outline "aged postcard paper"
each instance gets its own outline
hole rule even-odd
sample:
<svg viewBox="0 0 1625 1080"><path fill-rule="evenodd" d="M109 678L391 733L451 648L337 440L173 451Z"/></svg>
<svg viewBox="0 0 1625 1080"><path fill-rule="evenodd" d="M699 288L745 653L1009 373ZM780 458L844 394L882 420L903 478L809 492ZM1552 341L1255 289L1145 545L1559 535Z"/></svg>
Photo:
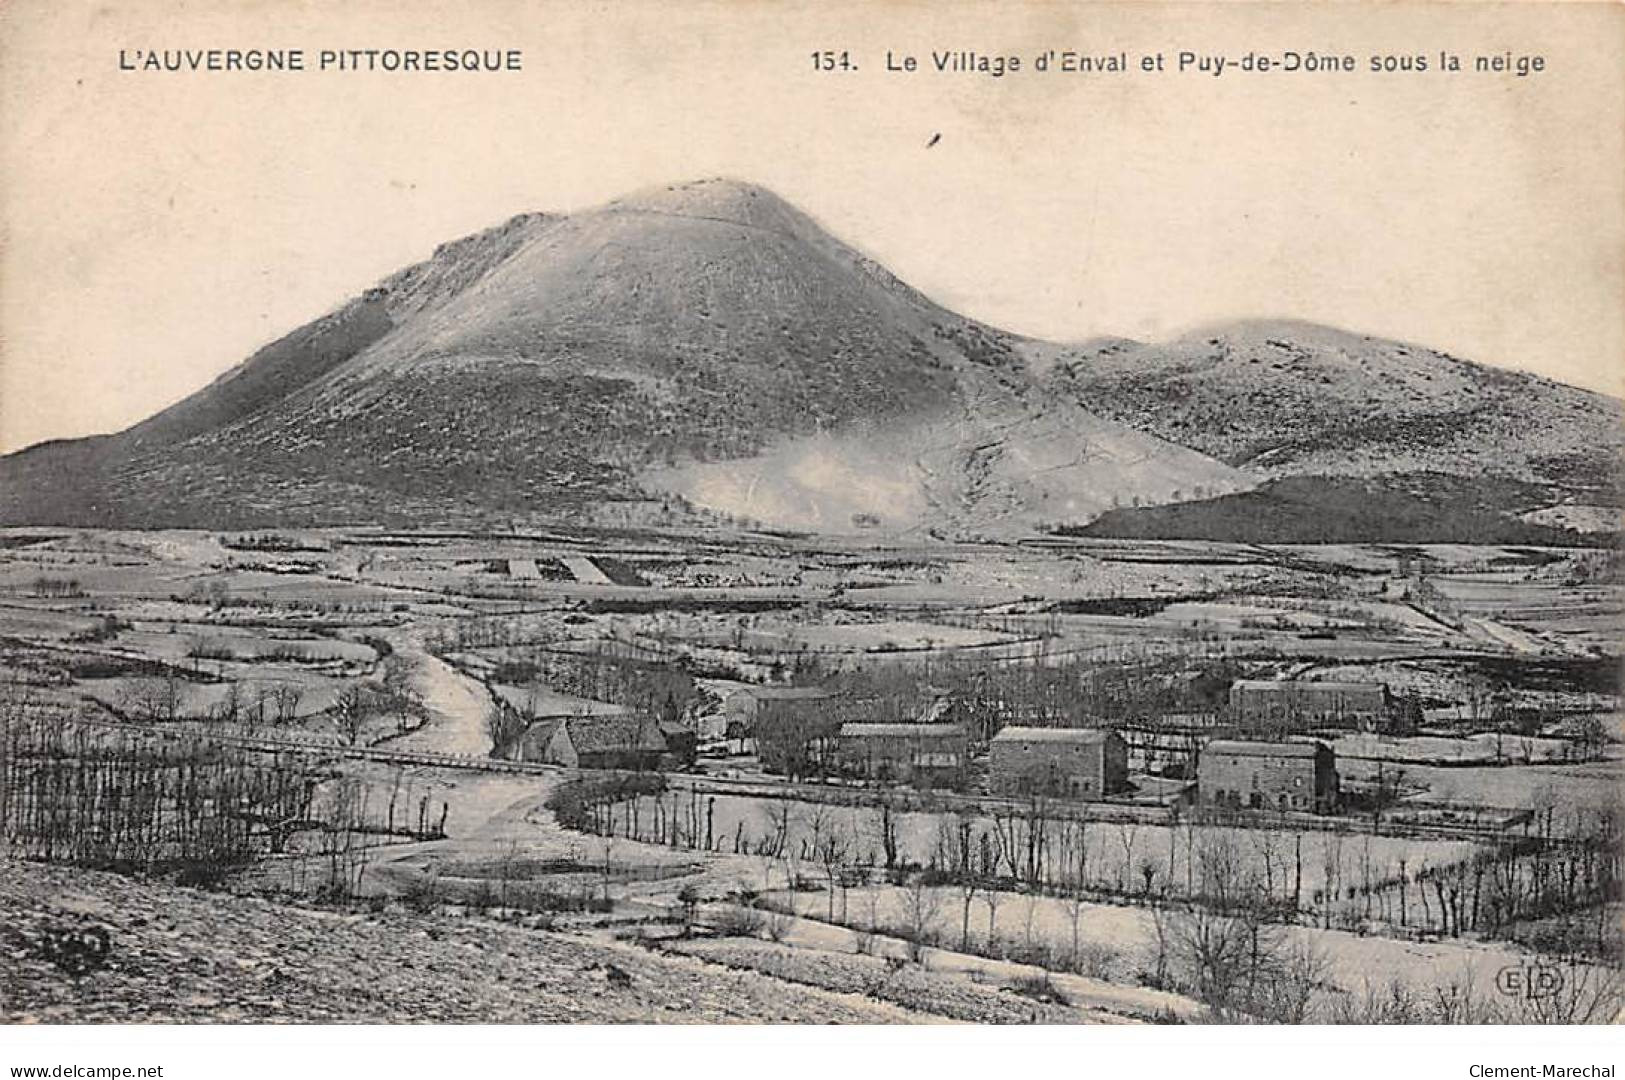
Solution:
<svg viewBox="0 0 1625 1080"><path fill-rule="evenodd" d="M1611 1024L1625 1006L1620 933L1620 467L1625 315L1625 12L1608 4L707 3L20 3L0 7L0 1008L7 1024L321 1023ZM1474 1076L1613 1076L1611 1051L1576 1034L1569 1053L1481 1052Z"/></svg>

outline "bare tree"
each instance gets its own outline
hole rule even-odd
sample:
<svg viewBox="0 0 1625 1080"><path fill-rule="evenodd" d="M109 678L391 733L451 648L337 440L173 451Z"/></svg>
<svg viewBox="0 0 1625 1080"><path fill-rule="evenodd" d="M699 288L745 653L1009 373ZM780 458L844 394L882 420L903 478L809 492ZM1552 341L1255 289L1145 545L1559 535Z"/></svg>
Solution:
<svg viewBox="0 0 1625 1080"><path fill-rule="evenodd" d="M698 888L692 881L683 885L676 896L681 908L683 920L682 935L687 937L692 935L698 908L701 898Z"/></svg>
<svg viewBox="0 0 1625 1080"><path fill-rule="evenodd" d="M1138 869L1142 884L1142 895L1149 898L1152 892L1155 879L1159 867L1155 859L1150 856L1146 856L1141 859Z"/></svg>
<svg viewBox="0 0 1625 1080"><path fill-rule="evenodd" d="M504 701L498 701L486 709L483 724L484 730L491 743L490 755L494 757L518 757L516 746L534 722L533 708L516 709Z"/></svg>
<svg viewBox="0 0 1625 1080"><path fill-rule="evenodd" d="M1311 951L1294 951L1284 927L1273 921L1275 909L1256 873L1230 833L1217 830L1205 837L1197 858L1201 874L1200 894L1169 914L1167 927L1171 965L1187 988L1222 1020L1261 1018L1289 1021L1295 1016L1301 1023L1325 960Z"/></svg>
<svg viewBox="0 0 1625 1080"><path fill-rule="evenodd" d="M816 849L816 855L824 871L828 893L828 921L835 922L835 901L840 869L846 858L850 847L850 835L843 830L838 822L831 821L824 830Z"/></svg>
<svg viewBox="0 0 1625 1080"><path fill-rule="evenodd" d="M1138 834L1138 827L1131 823L1120 823L1115 825L1115 833L1123 853L1123 858L1118 870L1117 885L1119 892L1126 891L1126 878L1132 872L1134 864L1133 857Z"/></svg>
<svg viewBox="0 0 1625 1080"><path fill-rule="evenodd" d="M978 849L978 866L982 882L982 899L988 910L987 948L989 955L997 955L996 918L997 909L1004 896L999 890L997 877L999 856L996 846L986 831L979 836Z"/></svg>
<svg viewBox="0 0 1625 1080"><path fill-rule="evenodd" d="M879 816L876 823L878 838L883 855L885 868L889 871L896 867L898 860L898 829L895 812L889 795L882 794L879 807Z"/></svg>
<svg viewBox="0 0 1625 1080"><path fill-rule="evenodd" d="M861 927L854 927L854 945L857 952L866 956L872 952L878 924L879 888L871 885L864 890L864 907L866 911L866 917Z"/></svg>
<svg viewBox="0 0 1625 1080"><path fill-rule="evenodd" d="M1272 1023L1299 1024L1310 1022L1312 1004L1330 966L1326 955L1307 938L1300 938L1283 944L1270 956L1268 965L1259 973L1252 990L1249 1012Z"/></svg>
<svg viewBox="0 0 1625 1080"><path fill-rule="evenodd" d="M611 902L610 891L611 860L615 844L615 838L612 831L603 834L598 837L598 845L600 852L602 892L603 905L608 908Z"/></svg>
<svg viewBox="0 0 1625 1080"><path fill-rule="evenodd" d="M1039 896L1033 887L1030 887L1023 897L1023 945L1026 955L1030 957L1033 947L1033 934L1036 911L1039 900Z"/></svg>
<svg viewBox="0 0 1625 1080"><path fill-rule="evenodd" d="M1153 932L1151 952L1151 985L1158 989L1168 989L1170 974L1169 968L1171 931L1171 913L1163 904L1153 904L1150 909ZM1074 921L1073 939L1074 963L1076 967L1077 941L1076 921Z"/></svg>
<svg viewBox="0 0 1625 1080"><path fill-rule="evenodd" d="M219 717L223 723L234 725L240 720L243 710L243 694L241 686L237 681L233 680L228 682L220 704Z"/></svg>
<svg viewBox="0 0 1625 1080"><path fill-rule="evenodd" d="M1269 828L1250 829L1248 833L1251 846L1263 870L1263 886L1267 895L1274 896L1276 889L1276 875L1280 854L1281 836L1276 830Z"/></svg>
<svg viewBox="0 0 1625 1080"><path fill-rule="evenodd" d="M297 719L299 707L303 698L303 690L295 683L278 683L271 689L271 697L275 710L275 720L280 725L289 725Z"/></svg>
<svg viewBox="0 0 1625 1080"><path fill-rule="evenodd" d="M506 908L509 904L510 885L517 878L520 861L520 853L519 840L510 837L502 846L498 864L500 885L499 906Z"/></svg>
<svg viewBox="0 0 1625 1080"><path fill-rule="evenodd" d="M787 851L792 827L796 820L794 806L790 799L782 799L771 802L765 809L769 828L763 853L778 858Z"/></svg>
<svg viewBox="0 0 1625 1080"><path fill-rule="evenodd" d="M366 690L358 685L349 685L338 692L330 709L337 730L346 745L353 746L358 744L370 716L371 711Z"/></svg>
<svg viewBox="0 0 1625 1080"><path fill-rule="evenodd" d="M976 850L973 838L975 819L969 812L962 810L952 816L939 819L938 851L937 856L942 869L952 877L958 890L961 904L961 926L960 951L968 951L971 906L979 885L976 861Z"/></svg>
<svg viewBox="0 0 1625 1080"><path fill-rule="evenodd" d="M922 875L915 875L905 889L903 895L903 913L910 960L919 963L923 961L925 947L933 937L932 924L940 909L941 895L938 891L926 885Z"/></svg>

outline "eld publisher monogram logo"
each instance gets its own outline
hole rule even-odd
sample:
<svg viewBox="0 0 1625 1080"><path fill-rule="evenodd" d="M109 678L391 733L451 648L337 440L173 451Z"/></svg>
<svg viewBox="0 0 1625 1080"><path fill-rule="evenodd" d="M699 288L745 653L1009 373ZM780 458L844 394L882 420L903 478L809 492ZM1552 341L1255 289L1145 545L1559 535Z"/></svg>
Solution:
<svg viewBox="0 0 1625 1080"><path fill-rule="evenodd" d="M1532 1000L1552 996L1563 987L1564 978L1561 970L1548 964L1507 965L1497 972L1496 985L1500 993L1508 997Z"/></svg>

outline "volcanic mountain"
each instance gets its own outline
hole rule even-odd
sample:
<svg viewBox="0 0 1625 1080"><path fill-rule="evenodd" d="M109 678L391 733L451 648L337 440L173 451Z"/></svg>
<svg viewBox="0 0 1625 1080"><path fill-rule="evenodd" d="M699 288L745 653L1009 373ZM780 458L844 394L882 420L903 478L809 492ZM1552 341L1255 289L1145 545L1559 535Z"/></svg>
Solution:
<svg viewBox="0 0 1625 1080"><path fill-rule="evenodd" d="M1161 346L1114 341L1075 347L1037 342L944 310L765 189L714 179L657 189L569 215L529 214L450 244L256 353L189 398L117 435L43 444L0 459L0 524L242 527L369 523L410 524L562 519L608 523L741 519L792 528L1005 536L1097 520L1144 523L1147 512L1244 500L1285 476L1423 476L1440 469L1459 478L1490 462L1534 502L1597 501L1614 474L1608 448L1618 446L1618 403L1566 387L1317 327L1249 325Z"/></svg>
<svg viewBox="0 0 1625 1080"><path fill-rule="evenodd" d="M1254 483L1245 472L1046 395L1022 359L1026 340L944 311L767 190L720 179L655 190L570 216L528 215L452 244L259 352L193 396L118 435L33 447L0 462L5 522L209 527L564 515L606 520L694 510L814 529L1026 530L1043 520L1086 520L1117 502L1170 500L1183 491L1239 491Z"/></svg>

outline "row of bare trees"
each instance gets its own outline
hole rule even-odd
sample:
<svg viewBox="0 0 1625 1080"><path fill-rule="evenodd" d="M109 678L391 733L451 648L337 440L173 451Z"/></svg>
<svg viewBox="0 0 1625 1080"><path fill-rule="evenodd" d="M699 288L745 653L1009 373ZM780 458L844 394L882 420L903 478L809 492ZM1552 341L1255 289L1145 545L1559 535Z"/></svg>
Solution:
<svg viewBox="0 0 1625 1080"><path fill-rule="evenodd" d="M250 733L269 727L285 727L309 718L312 694L294 679L269 682L209 679L209 683L223 687L206 705L193 703L189 673L174 665L164 665L161 673L126 679L116 700L109 703L111 711L127 721L147 724L201 721L238 727ZM404 658L386 650L370 677L346 683L322 711L346 745L355 745L382 725L385 738L409 732L422 724L428 714L414 682L409 662Z"/></svg>
<svg viewBox="0 0 1625 1080"><path fill-rule="evenodd" d="M1473 969L1377 984L1351 992L1341 987L1330 957L1265 883L1262 866L1240 836L1222 830L1201 835L1194 858L1196 888L1183 897L1158 886L1144 899L1151 929L1145 942L1118 947L1081 940L1079 920L1089 894L1077 888L1047 895L1037 890L1020 890L992 876L1002 858L991 831L977 832L970 818L942 822L937 855L946 872L921 871L903 875L886 900L877 887L863 890L856 919L848 919L848 896L842 891L840 915L828 918L854 926L861 949L871 948L874 934L885 933L908 942L910 959L921 961L926 948L934 945L1118 981L1131 980L1193 998L1205 1005L1207 1018L1218 1022L1443 1023L1510 1022L1579 1023L1609 1021L1625 1003L1625 979L1617 958L1561 957L1561 978L1549 994L1489 996ZM1033 928L1040 905L1059 900L1071 920L1071 949L1060 949ZM1018 906L1021 934L1013 938L999 931L998 913L1005 904ZM986 930L980 937L972 931L972 909L978 901L986 911ZM944 927L945 907L957 900L957 942Z"/></svg>
<svg viewBox="0 0 1625 1080"><path fill-rule="evenodd" d="M1086 901L1128 902L1143 906L1189 903L1225 908L1234 897L1215 891L1237 875L1213 873L1216 848L1249 869L1249 908L1277 922L1404 935L1476 935L1518 939L1556 951L1611 957L1620 944L1607 914L1620 895L1618 813L1604 808L1545 818L1533 834L1477 848L1450 862L1429 861L1399 840L1297 828L1241 828L1184 817L1167 827L1088 820L1058 801L1035 797L929 814L936 830L929 849L921 847L919 820L901 812L888 797L860 807L784 799L762 801L752 823L746 815L731 814L731 827L716 828L718 798L683 789L651 791L604 790L581 827L584 831L696 850L727 851L818 868L832 892L842 871L925 872L931 880L959 890L962 939L967 939L975 901L993 909L1013 891L1064 898L1077 917Z"/></svg>
<svg viewBox="0 0 1625 1080"><path fill-rule="evenodd" d="M182 879L203 884L264 858L285 854L315 856L329 868L326 888L347 894L358 881L368 851L381 833L426 838L444 835L444 805L435 819L427 794L418 795L397 776L385 799L370 782L334 773L304 755L260 753L183 733L164 733L81 723L58 709L8 698L0 703L0 847L14 856L143 874L178 874Z"/></svg>
<svg viewBox="0 0 1625 1080"><path fill-rule="evenodd" d="M305 767L198 740L92 727L46 711L9 703L0 707L0 826L10 850L25 857L146 872L189 866L232 867L250 862L257 853L280 851L296 829L309 827L311 803L322 777Z"/></svg>
<svg viewBox="0 0 1625 1080"><path fill-rule="evenodd" d="M346 685L336 696L328 712L341 740L347 745L357 745L382 724L384 734L372 740L378 742L412 731L426 721L428 712L413 682L410 669L406 661L398 655L390 655L380 663L377 678Z"/></svg>
<svg viewBox="0 0 1625 1080"><path fill-rule="evenodd" d="M1549 1000L1495 1000L1461 978L1347 991L1316 943L1315 924L1344 925L1302 906L1305 900L1358 914L1369 895L1407 904L1407 926L1440 932L1442 918L1437 888L1438 868L1412 868L1390 880L1376 881L1369 838L1326 834L1307 846L1301 833L1184 824L1180 831L1072 819L1042 799L1010 804L986 816L972 811L935 815L935 843L924 862L910 862L900 849L900 814L890 806L863 808L780 800L762 803L754 829L740 819L728 835L713 830L715 799L689 791L639 790L598 781L589 824L607 853L618 837L751 856L762 875L743 902L751 932L783 937L797 916L851 927L859 949L872 949L879 934L901 939L916 962L933 946L1169 990L1201 1001L1212 1019L1228 1022L1463 1022L1597 1019L1621 1001L1617 949L1590 956L1558 947L1570 982ZM1488 867L1516 859L1527 897L1542 878L1547 899L1562 893L1572 859L1575 906L1594 921L1618 907L1582 895L1589 857L1601 881L1600 849L1587 856L1571 830L1554 825L1550 840L1540 833L1504 851L1489 849L1474 858ZM1145 942L1105 944L1083 933L1091 904L1128 900L1145 911ZM1446 906L1469 913L1472 906L1445 886ZM1070 922L1070 948L1056 933L1055 914ZM1313 892L1304 885L1312 870L1327 884ZM1373 899L1372 919L1393 917ZM1613 834L1603 831L1589 837L1594 849Z"/></svg>
<svg viewBox="0 0 1625 1080"><path fill-rule="evenodd" d="M175 722L184 719L196 719L257 727L290 725L297 720L306 697L305 688L292 681L246 685L234 680L228 681L218 701L192 715L187 712L188 681L177 668L168 665L162 675L132 678L126 681L113 705L113 712L126 719L138 723Z"/></svg>
<svg viewBox="0 0 1625 1080"><path fill-rule="evenodd" d="M1449 863L1421 865L1412 871L1402 860L1398 873L1378 880L1343 885L1345 906L1362 909L1363 917L1458 937L1465 933L1519 939L1549 951L1616 958L1621 943L1615 905L1621 898L1622 836L1617 808L1573 808L1567 827L1558 833L1510 838ZM1335 892L1340 882L1328 881L1328 892Z"/></svg>

